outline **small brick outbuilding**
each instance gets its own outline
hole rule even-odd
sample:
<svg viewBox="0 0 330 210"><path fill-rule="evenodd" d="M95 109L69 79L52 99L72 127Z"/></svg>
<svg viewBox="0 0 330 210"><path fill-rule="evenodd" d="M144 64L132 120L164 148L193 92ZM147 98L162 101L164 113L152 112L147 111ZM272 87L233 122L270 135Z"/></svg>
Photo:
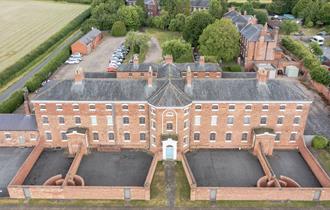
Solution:
<svg viewBox="0 0 330 210"><path fill-rule="evenodd" d="M91 28L93 29L90 31L78 40L71 45L71 50L73 54L76 53L81 53L82 55L86 55L88 54L99 45L102 39L102 32L99 30L95 28Z"/></svg>

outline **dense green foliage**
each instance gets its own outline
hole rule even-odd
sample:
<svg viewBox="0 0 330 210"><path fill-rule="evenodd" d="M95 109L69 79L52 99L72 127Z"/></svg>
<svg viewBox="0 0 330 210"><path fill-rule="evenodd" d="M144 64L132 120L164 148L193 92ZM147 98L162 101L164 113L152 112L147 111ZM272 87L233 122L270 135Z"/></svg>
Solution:
<svg viewBox="0 0 330 210"><path fill-rule="evenodd" d="M231 61L237 57L240 51L239 44L240 36L237 30L235 25L228 19L221 19L210 25L206 27L199 39L200 48L200 52L204 55L217 57L218 60L227 61Z"/></svg>
<svg viewBox="0 0 330 210"><path fill-rule="evenodd" d="M323 51L321 47L319 46L320 45L314 42L311 42L309 45L310 49L313 54L317 56L321 56L323 55Z"/></svg>
<svg viewBox="0 0 330 210"><path fill-rule="evenodd" d="M330 72L326 69L322 67L318 58L307 48L301 43L298 41L296 41L289 37L285 37L283 38L282 39L282 45L289 51L299 59L303 59L304 64L309 70L309 72L313 80L326 86L330 86Z"/></svg>
<svg viewBox="0 0 330 210"><path fill-rule="evenodd" d="M191 43L194 48L198 45L198 40L204 29L210 24L214 22L214 18L206 11L196 11L190 16L186 18L186 23L183 32L183 38L187 41Z"/></svg>
<svg viewBox="0 0 330 210"><path fill-rule="evenodd" d="M238 64L232 64L226 65L226 63L223 67L222 65L222 70L226 72L242 72L242 67Z"/></svg>
<svg viewBox="0 0 330 210"><path fill-rule="evenodd" d="M125 36L127 32L126 27L124 22L120 21L116 21L113 25L111 31L111 35L116 37Z"/></svg>
<svg viewBox="0 0 330 210"><path fill-rule="evenodd" d="M248 1L249 2L244 3L240 8L240 10L242 13L246 13L245 12L249 15L253 15L254 13L254 8L252 3Z"/></svg>
<svg viewBox="0 0 330 210"><path fill-rule="evenodd" d="M186 16L183 14L177 14L174 19L171 20L169 26L169 30L172 31L179 31L179 32L183 31L183 29L185 25L186 20Z"/></svg>
<svg viewBox="0 0 330 210"><path fill-rule="evenodd" d="M298 32L300 27L295 21L287 20L285 20L281 23L280 28L280 29L284 34L289 35L294 32Z"/></svg>
<svg viewBox="0 0 330 210"><path fill-rule="evenodd" d="M126 39L125 44L128 47L130 47L131 52L135 54L139 54L139 62L142 62L148 49L148 42L150 39L151 38L147 35L143 33L135 32L132 31L128 32Z"/></svg>
<svg viewBox="0 0 330 210"><path fill-rule="evenodd" d="M57 68L65 62L65 60L69 58L70 54L70 49L68 48L64 48L66 49L63 49L61 53L60 53L47 64L36 74L26 83L26 86L29 91L29 92L33 92L38 89L41 85L43 81L47 80L53 72L57 70Z"/></svg>
<svg viewBox="0 0 330 210"><path fill-rule="evenodd" d="M152 26L159 29L164 30L168 28L170 24L171 18L170 20L169 12L168 12L164 10L163 9L160 13L160 15L153 18L152 19Z"/></svg>
<svg viewBox="0 0 330 210"><path fill-rule="evenodd" d="M166 11L170 14L171 18L175 17L177 14L182 13L186 15L189 15L190 13L190 0L160 0L160 5L162 9Z"/></svg>
<svg viewBox="0 0 330 210"><path fill-rule="evenodd" d="M324 4L321 9L320 14L320 20L325 24L330 24L330 2L328 2Z"/></svg>
<svg viewBox="0 0 330 210"><path fill-rule="evenodd" d="M0 72L0 87L2 87L8 83L10 81L16 77L24 72L26 66L30 64L31 62L44 53L50 48L58 42L69 34L76 30L90 15L90 10L86 10L86 11L79 15L61 30L52 36L43 43L33 50L28 54L23 57L14 64L5 69L4 71Z"/></svg>
<svg viewBox="0 0 330 210"><path fill-rule="evenodd" d="M293 8L297 2L299 0L272 0L272 3L267 6L267 10L272 13L279 14L290 13Z"/></svg>
<svg viewBox="0 0 330 210"><path fill-rule="evenodd" d="M312 147L316 149L323 149L327 147L329 143L328 139L324 138L326 137L320 136L315 136L312 140Z"/></svg>
<svg viewBox="0 0 330 210"><path fill-rule="evenodd" d="M53 0L56 1L64 1L69 3L73 3L86 4L91 4L92 2L92 0Z"/></svg>
<svg viewBox="0 0 330 210"><path fill-rule="evenodd" d="M223 9L221 4L219 0L210 0L209 5L209 13L215 18L220 19L223 15Z"/></svg>
<svg viewBox="0 0 330 210"><path fill-rule="evenodd" d="M254 9L254 13L258 21L258 23L263 25L267 22L268 18L268 15L267 10L261 9Z"/></svg>
<svg viewBox="0 0 330 210"><path fill-rule="evenodd" d="M137 6L123 6L121 7L120 7L117 13L118 20L119 20L125 23L127 30L136 30L141 26L143 19L143 11L141 7Z"/></svg>
<svg viewBox="0 0 330 210"><path fill-rule="evenodd" d="M23 97L24 92L23 90L19 90L12 94L9 98L4 101L0 103L0 113L11 113L15 111L24 101L24 95Z"/></svg>
<svg viewBox="0 0 330 210"><path fill-rule="evenodd" d="M191 45L183 40L181 39L173 39L175 40L170 40L163 43L161 47L162 47L162 52L164 56L167 55L172 55L174 61L179 63L182 62L188 62L186 61L187 59L190 63L192 59L192 56Z"/></svg>

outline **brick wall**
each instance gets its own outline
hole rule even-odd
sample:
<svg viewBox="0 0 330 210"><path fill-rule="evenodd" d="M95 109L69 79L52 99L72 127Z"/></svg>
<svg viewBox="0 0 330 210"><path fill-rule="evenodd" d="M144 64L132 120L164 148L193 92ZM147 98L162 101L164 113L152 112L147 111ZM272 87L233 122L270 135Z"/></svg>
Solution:
<svg viewBox="0 0 330 210"><path fill-rule="evenodd" d="M15 147L20 146L29 147L33 146L37 144L39 139L39 132L37 131L0 131L0 147L11 147L11 146ZM10 134L11 138L10 139L6 139L5 136L5 134ZM21 138L21 142L20 140Z"/></svg>
<svg viewBox="0 0 330 210"><path fill-rule="evenodd" d="M317 92L321 93L330 103L330 92L329 88L328 88L324 85L319 83L312 80L311 81L313 86L317 91Z"/></svg>

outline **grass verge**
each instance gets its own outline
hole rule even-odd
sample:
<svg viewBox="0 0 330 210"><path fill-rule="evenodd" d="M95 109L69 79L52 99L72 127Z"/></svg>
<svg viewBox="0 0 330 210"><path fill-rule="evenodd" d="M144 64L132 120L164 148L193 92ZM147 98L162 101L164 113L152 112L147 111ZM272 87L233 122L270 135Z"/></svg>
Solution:
<svg viewBox="0 0 330 210"><path fill-rule="evenodd" d="M164 42L175 39L179 39L183 37L182 36L181 33L177 32L165 31L157 29L151 28L145 28L145 33L156 38L161 46Z"/></svg>

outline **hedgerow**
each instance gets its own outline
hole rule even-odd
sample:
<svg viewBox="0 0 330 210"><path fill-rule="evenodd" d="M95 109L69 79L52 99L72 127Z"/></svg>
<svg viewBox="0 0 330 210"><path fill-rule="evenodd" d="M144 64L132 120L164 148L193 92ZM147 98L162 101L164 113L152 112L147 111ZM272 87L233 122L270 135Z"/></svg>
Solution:
<svg viewBox="0 0 330 210"><path fill-rule="evenodd" d="M0 113L11 113L17 109L24 101L24 92L23 90L19 90L14 93L7 99L4 101L0 103Z"/></svg>

